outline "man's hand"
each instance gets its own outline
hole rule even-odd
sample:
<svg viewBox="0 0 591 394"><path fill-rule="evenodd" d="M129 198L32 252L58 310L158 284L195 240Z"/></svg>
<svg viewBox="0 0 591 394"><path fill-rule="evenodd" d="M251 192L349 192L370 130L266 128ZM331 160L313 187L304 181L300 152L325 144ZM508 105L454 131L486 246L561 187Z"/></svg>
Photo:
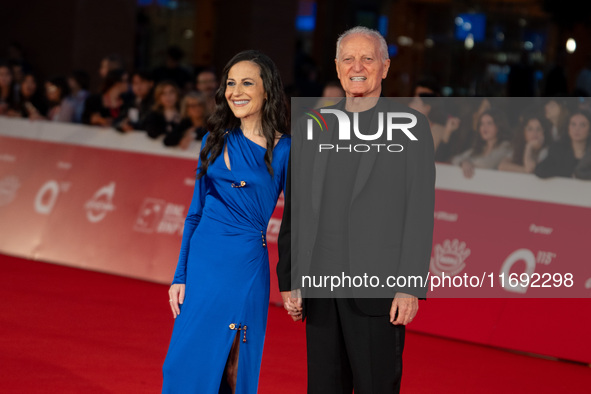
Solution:
<svg viewBox="0 0 591 394"><path fill-rule="evenodd" d="M302 300L301 296L297 296L297 294L291 294L299 291L287 291L281 292L281 294L283 301L284 308L287 310L288 314L292 317L293 321L297 321L302 319Z"/></svg>
<svg viewBox="0 0 591 394"><path fill-rule="evenodd" d="M416 315L418 308L418 298L412 295L407 294L398 292L392 302L390 313L390 322L395 325L406 325L411 322ZM396 312L398 312L398 316L396 318Z"/></svg>

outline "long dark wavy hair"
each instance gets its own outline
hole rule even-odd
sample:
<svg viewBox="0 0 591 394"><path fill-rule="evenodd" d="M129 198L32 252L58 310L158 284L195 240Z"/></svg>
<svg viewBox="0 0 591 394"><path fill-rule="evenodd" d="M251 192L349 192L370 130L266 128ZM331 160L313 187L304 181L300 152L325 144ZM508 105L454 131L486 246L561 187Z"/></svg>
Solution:
<svg viewBox="0 0 591 394"><path fill-rule="evenodd" d="M283 134L289 134L289 115L286 97L284 93L283 86L277 67L269 57L256 50L247 50L237 54L228 62L223 70L220 85L215 96L216 107L214 112L207 120L207 127L209 135L200 155L201 165L198 170L197 179L205 175L209 166L222 153L225 141L224 137L225 131L238 129L241 124L241 120L235 117L225 97L228 74L231 68L236 64L243 61L249 61L258 65L260 69L260 75L267 98L263 103L262 110L262 131L267 143L267 150L265 154L265 162L269 173L273 176L273 170L271 165L276 131Z"/></svg>
<svg viewBox="0 0 591 394"><path fill-rule="evenodd" d="M477 125L475 141L474 140L472 157L478 156L482 154L486 145L486 141L480 136L480 128L483 117L487 115L491 117L497 129L496 140L495 147L499 146L502 142L511 140L511 132L508 126L505 115L500 111L492 108L486 111L485 111L479 116Z"/></svg>

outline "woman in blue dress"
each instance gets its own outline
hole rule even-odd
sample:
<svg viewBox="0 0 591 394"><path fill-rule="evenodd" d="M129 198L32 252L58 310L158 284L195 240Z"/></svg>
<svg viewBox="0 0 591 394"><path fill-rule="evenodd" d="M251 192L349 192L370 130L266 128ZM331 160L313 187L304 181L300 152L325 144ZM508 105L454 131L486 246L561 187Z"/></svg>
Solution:
<svg viewBox="0 0 591 394"><path fill-rule="evenodd" d="M175 323L163 370L163 393L256 393L262 356L268 311L270 279L266 235L267 226L279 196L285 186L290 146L288 131L288 111L280 77L275 65L268 57L257 51L245 51L238 54L226 65L216 97L216 110L207 123L209 132L203 139L193 197L185 223L179 259L169 295Z"/></svg>

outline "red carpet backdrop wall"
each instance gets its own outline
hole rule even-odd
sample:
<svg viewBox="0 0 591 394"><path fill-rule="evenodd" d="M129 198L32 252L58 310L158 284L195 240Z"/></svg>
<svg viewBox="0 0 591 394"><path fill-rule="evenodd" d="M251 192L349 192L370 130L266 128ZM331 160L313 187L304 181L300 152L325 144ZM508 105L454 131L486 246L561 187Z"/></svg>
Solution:
<svg viewBox="0 0 591 394"><path fill-rule="evenodd" d="M411 328L417 331L550 356L591 363L591 317L588 313L591 290L591 262L586 251L591 220L591 183L568 179L539 180L533 176L482 170L472 180L463 178L460 168L438 164L434 243L430 275L464 277L464 283L435 288L428 294L431 299L421 304L421 312ZM123 135L113 131L73 125L0 118L0 253L111 273L168 284L174 271L186 213L191 199L199 148L198 142L185 151L162 147L161 141L150 140L141 132ZM276 243L283 207L281 199L270 223L267 236L272 274L276 261ZM538 285L503 286L512 275L539 275ZM275 275L271 274L271 302L280 302Z"/></svg>

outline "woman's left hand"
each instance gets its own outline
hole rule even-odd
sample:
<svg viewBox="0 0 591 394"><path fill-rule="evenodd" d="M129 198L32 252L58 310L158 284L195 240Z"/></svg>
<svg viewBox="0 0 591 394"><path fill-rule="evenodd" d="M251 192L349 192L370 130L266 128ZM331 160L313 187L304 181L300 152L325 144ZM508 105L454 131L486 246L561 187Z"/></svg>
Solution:
<svg viewBox="0 0 591 394"><path fill-rule="evenodd" d="M283 298L284 308L292 318L295 322L302 319L302 301L301 297L292 298L292 291L285 291L281 292L282 300Z"/></svg>
<svg viewBox="0 0 591 394"><path fill-rule="evenodd" d="M185 293L185 284L172 284L169 290L169 302L173 313L173 317L176 318L180 313L180 305L182 305L184 301Z"/></svg>

